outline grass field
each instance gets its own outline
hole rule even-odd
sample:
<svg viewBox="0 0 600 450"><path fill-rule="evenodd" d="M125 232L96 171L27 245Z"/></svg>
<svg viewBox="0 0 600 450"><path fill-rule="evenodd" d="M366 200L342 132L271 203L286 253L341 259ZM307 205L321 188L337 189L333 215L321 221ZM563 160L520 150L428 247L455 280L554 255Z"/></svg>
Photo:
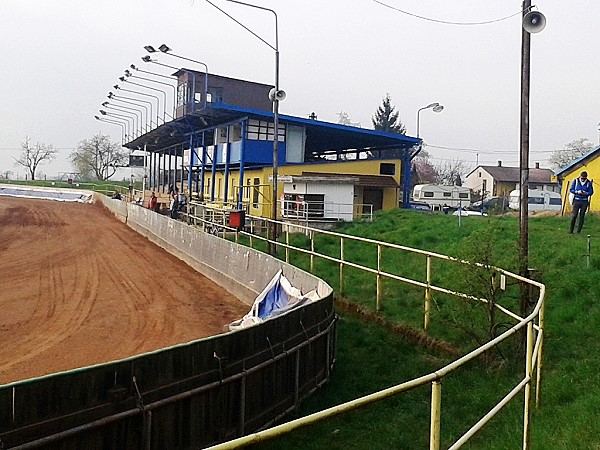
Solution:
<svg viewBox="0 0 600 450"><path fill-rule="evenodd" d="M535 215L529 219L530 265L547 286L544 361L541 406L532 416L531 449L600 449L600 391L598 327L600 323L600 251L596 240L600 233L600 220L596 215L589 214L582 235L568 235L569 217ZM399 335L350 315L342 314L339 327L338 359L331 383L304 404L300 416L391 386L429 372L455 358L447 353L427 351L407 342ZM515 215L462 218L460 228L456 217L396 210L379 214L372 223L347 224L339 231L460 257L489 255L500 267L518 272L519 219ZM313 449L428 449L429 406L430 389L424 388L292 433L283 438L255 446L262 449L296 448ZM475 363L443 382L442 448L446 448L509 390L523 371L519 357L494 364ZM512 403L464 448L479 449L521 449L522 435L522 395ZM420 309L387 303L379 314L392 321L414 325L421 319ZM440 322L435 310L432 315L432 333L465 349L473 345L447 322ZM371 282L358 280L346 288L348 299L366 309L373 308ZM318 263L315 272L336 287L338 271L326 264ZM591 236L591 267L587 267L587 234ZM317 246L321 252L334 243L326 238ZM353 251L366 261L373 257L357 248ZM399 304L411 295L400 291L397 296ZM406 267L407 261L397 260L391 263ZM297 265L306 266L305 258L298 257Z"/></svg>

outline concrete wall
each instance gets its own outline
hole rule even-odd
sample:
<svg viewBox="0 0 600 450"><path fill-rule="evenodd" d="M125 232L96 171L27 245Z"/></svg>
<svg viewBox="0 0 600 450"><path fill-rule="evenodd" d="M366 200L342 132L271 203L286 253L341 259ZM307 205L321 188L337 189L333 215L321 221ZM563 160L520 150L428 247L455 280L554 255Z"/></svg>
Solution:
<svg viewBox="0 0 600 450"><path fill-rule="evenodd" d="M111 199L102 195L96 195L96 200L100 201L120 219L132 228L169 252L178 257L246 303L250 305L280 268L293 285L305 293L315 289L321 299L333 292L330 286L313 275L266 254L201 231L184 223L156 213L134 204Z"/></svg>

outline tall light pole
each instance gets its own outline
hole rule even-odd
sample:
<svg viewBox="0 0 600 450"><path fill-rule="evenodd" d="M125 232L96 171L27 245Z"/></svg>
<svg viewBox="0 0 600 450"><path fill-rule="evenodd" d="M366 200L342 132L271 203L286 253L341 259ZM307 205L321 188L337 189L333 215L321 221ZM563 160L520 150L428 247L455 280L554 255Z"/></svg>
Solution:
<svg viewBox="0 0 600 450"><path fill-rule="evenodd" d="M109 92L108 97L111 100L135 106L144 108L146 119L145 133L148 132L150 124L149 117L149 111L145 104L148 104L152 107L151 102L124 96L118 96L111 92ZM126 101L130 99L132 101ZM139 104L143 102L144 104Z"/></svg>
<svg viewBox="0 0 600 450"><path fill-rule="evenodd" d="M520 176L519 190L520 194L520 213L519 266L519 276L528 277L528 201L529 177L529 107L530 85L530 34L542 31L545 26L546 20L542 13L531 11L531 0L523 0L523 7L521 59L521 96L520 119L520 158L519 162ZM529 298L529 286L521 281L520 290L520 312L524 317L527 311Z"/></svg>
<svg viewBox="0 0 600 450"><path fill-rule="evenodd" d="M154 95L138 91L131 90L125 89L119 86L119 85L115 85L112 87L116 90L121 90L121 91L135 94L154 98L157 102L157 114L156 118L157 118L156 126L158 127L159 125L158 120L159 122L159 106L160 106L158 97ZM150 111L151 109L151 119L153 118L152 106L152 102L149 102L151 106ZM149 124L152 126L152 119Z"/></svg>
<svg viewBox="0 0 600 450"><path fill-rule="evenodd" d="M105 108L128 114L133 114L134 118L135 116L133 138L135 138L141 135L142 114L140 110L120 105L110 104L107 100L101 104ZM140 130L138 133L138 126ZM139 113L139 119L137 118Z"/></svg>
<svg viewBox="0 0 600 450"><path fill-rule="evenodd" d="M159 84L170 87L173 91L173 115L166 113L166 92L165 95L165 114L169 116L173 121L175 113L176 89L172 84L167 83L149 78L133 75L129 70L125 70L125 77L138 79L145 81Z"/></svg>
<svg viewBox="0 0 600 450"><path fill-rule="evenodd" d="M274 88L269 95L273 104L274 124L273 163L272 177L273 181L272 196L272 239L274 244L270 246L270 254L275 254L277 247L276 243L277 239L277 226L276 222L277 218L277 208L278 194L277 190L278 174L278 149L279 127L279 101L285 99L285 93L279 89L279 59L278 36L278 20L276 12L274 10L260 6L235 0L226 0L226 1L270 12L274 15L275 25L275 46L264 39L245 25L223 10L209 0L205 0L210 4L249 32L269 47L275 52L275 79Z"/></svg>
<svg viewBox="0 0 600 450"><path fill-rule="evenodd" d="M136 86L148 89L162 93L164 98L163 103L163 124L166 123L166 116L173 118L166 112L167 106L167 95L165 91L149 86L131 81L124 76L123 76L118 79L124 83L129 83ZM160 107L160 103L158 103L158 108Z"/></svg>
<svg viewBox="0 0 600 450"><path fill-rule="evenodd" d="M172 53L172 49L165 44L161 44L157 50L161 52L180 59L195 63L204 66L205 70L205 81L204 104L205 108L207 104L207 99L209 94L208 89L208 73L209 69L206 63ZM148 45L144 47L149 53L153 53L158 51L153 47ZM192 99L192 113L194 112L195 106L195 99ZM195 78L194 83L195 85Z"/></svg>
<svg viewBox="0 0 600 450"><path fill-rule="evenodd" d="M417 113L416 130L416 137L419 138L420 134L419 135L420 114L421 110L431 109L435 112L438 113L440 112L445 108L437 102L435 102L430 104L419 109L418 109Z"/></svg>
<svg viewBox="0 0 600 450"><path fill-rule="evenodd" d="M100 116L94 116L96 120L107 123L120 126L122 130L122 143L124 143L126 135L126 128L124 123L115 120L115 121L99 117Z"/></svg>

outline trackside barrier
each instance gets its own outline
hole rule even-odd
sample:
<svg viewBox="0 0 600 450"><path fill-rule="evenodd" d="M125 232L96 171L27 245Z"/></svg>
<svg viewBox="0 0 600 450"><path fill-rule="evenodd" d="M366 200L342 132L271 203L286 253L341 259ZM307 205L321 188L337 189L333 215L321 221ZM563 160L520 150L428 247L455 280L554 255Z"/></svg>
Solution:
<svg viewBox="0 0 600 450"><path fill-rule="evenodd" d="M314 257L339 265L339 293L343 295L346 267L351 267L374 275L376 286L376 310L381 309L382 295L381 283L383 279L390 279L422 289L424 293L424 329L428 327L431 317L432 292L435 292L478 302L488 303L487 299L459 292L446 287L437 286L432 283L432 259L457 264L468 264L485 267L480 264L474 264L444 255L394 244L276 221L259 217L247 216L247 224L244 231L221 226L223 236L235 234L235 241L239 241L239 235L248 236L250 245L258 239L285 249L285 261L289 261L289 250L309 255L311 273L314 269ZM495 271L501 285L506 285L506 278L518 283L525 283L540 290L531 313L524 318L495 302L494 308L514 322L513 326L492 340L433 373L281 425L212 447L212 449L230 449L272 438L296 429L361 407L418 387L431 382L430 450L440 450L441 384L443 378L521 331L526 330L525 372L519 382L500 401L449 448L458 449L464 444L520 392L524 392L523 431L522 449L529 449L529 424L532 382L535 382L536 406L540 403L544 313L545 285L500 268L486 267ZM409 252L422 258L425 278L420 280L381 270L384 250L388 251ZM376 250L376 260L375 267L359 264L348 260L347 249L349 241L373 246ZM316 251L315 240L317 234L339 240L339 256L333 256ZM254 220L264 229L265 222L275 222L286 238L275 241L255 232ZM302 233L309 238L309 249L290 245L290 233ZM190 211L187 215L188 222L211 228L204 214L194 214Z"/></svg>
<svg viewBox="0 0 600 450"><path fill-rule="evenodd" d="M0 386L0 449L122 448L135 449L202 448L235 438L270 425L299 406L301 401L329 380L335 360L335 317L332 288L315 276L262 253L199 231L188 225L133 204L121 209L125 202L97 195L98 199L130 226L192 265L202 269L202 273L249 304L279 269L303 292L316 290L319 299L255 326L115 361L7 384Z"/></svg>

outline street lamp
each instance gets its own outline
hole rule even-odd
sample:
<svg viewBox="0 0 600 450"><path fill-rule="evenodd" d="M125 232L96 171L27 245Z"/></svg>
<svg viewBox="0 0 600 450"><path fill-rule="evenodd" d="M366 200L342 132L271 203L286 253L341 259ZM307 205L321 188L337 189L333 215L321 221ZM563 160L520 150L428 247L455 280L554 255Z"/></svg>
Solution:
<svg viewBox="0 0 600 450"><path fill-rule="evenodd" d="M145 96L154 98L157 102L157 120L156 124L158 128L159 114L160 101L158 97L154 95L138 91L131 90L125 89L117 85L115 85L112 87L116 90L120 90L122 91ZM151 117L153 118L152 108L151 109ZM152 106L152 103L150 102L151 106ZM152 126L152 120L150 123L151 123Z"/></svg>
<svg viewBox="0 0 600 450"><path fill-rule="evenodd" d="M206 63L182 56L172 53L172 49L165 44L161 44L157 50L161 52L180 59L195 63L204 66L205 70L205 86L204 103L204 107L208 106L207 105L208 97L209 93L208 90L208 74L209 70ZM158 51L153 47L148 45L144 47L149 53L154 53ZM194 112L195 106L195 100L193 97L192 102L192 113ZM148 56L148 60L144 60L147 62L154 62ZM194 77L194 92L195 90L195 75Z"/></svg>
<svg viewBox="0 0 600 450"><path fill-rule="evenodd" d="M148 89L162 93L164 98L163 103L163 124L166 123L166 116L168 116L172 119L174 118L166 112L167 106L167 95L165 91L149 86L138 83L132 81L127 79L126 76L123 76L118 79L124 83L129 83L136 86ZM158 108L161 106L158 102ZM165 82L160 84L166 84ZM158 116L158 110L157 113Z"/></svg>
<svg viewBox="0 0 600 450"><path fill-rule="evenodd" d="M99 121L120 126L122 130L122 144L125 140L126 134L126 128L124 123L115 120L115 121L103 118L96 116L94 116L95 119Z"/></svg>
<svg viewBox="0 0 600 450"><path fill-rule="evenodd" d="M140 110L132 108L119 105L111 105L108 101L102 103L103 107L127 114L133 114L135 118L134 123L134 130L133 136L134 138L140 136L141 134L142 114ZM136 123L138 124L140 130L138 135L137 133L138 127ZM139 119L137 118L139 113Z"/></svg>
<svg viewBox="0 0 600 450"><path fill-rule="evenodd" d="M145 131L148 132L150 128L148 128L151 124L149 120L149 116L148 107L142 104L134 103L137 102L144 103L150 105L150 108L153 108L151 102L143 100L122 96L118 96L109 91L108 97L109 99L120 102L135 106L144 108L146 117L146 122ZM132 101L126 101L130 99Z"/></svg>
<svg viewBox="0 0 600 450"><path fill-rule="evenodd" d="M419 109L417 112L416 133L416 137L419 138L419 133L420 113L421 111L427 109L431 109L435 112L438 113L440 112L445 108L437 102L428 105Z"/></svg>
<svg viewBox="0 0 600 450"><path fill-rule="evenodd" d="M245 25L223 10L209 0L205 0L210 4L249 32L275 52L275 82L274 87L268 95L273 104L274 124L273 159L273 165L272 176L273 180L272 199L272 239L275 244L271 246L271 254L275 254L277 248L276 244L277 238L276 229L277 231L277 205L278 197L277 193L278 171L278 150L279 128L279 101L285 99L285 92L279 89L279 59L278 36L278 20L276 12L271 9L235 0L225 0L230 2L270 12L274 15L275 25L275 44L273 45L264 39Z"/></svg>
<svg viewBox="0 0 600 450"><path fill-rule="evenodd" d="M163 85L170 87L173 91L173 115L166 113L166 96L165 99L165 114L169 115L173 120L175 113L175 109L176 87L171 84L149 78L134 75L128 70L124 70L125 77L129 77ZM140 70L137 67L136 70ZM151 74L151 72L145 72ZM156 73L152 75L157 75ZM164 78L169 78L168 76ZM130 65L134 67L136 66Z"/></svg>

